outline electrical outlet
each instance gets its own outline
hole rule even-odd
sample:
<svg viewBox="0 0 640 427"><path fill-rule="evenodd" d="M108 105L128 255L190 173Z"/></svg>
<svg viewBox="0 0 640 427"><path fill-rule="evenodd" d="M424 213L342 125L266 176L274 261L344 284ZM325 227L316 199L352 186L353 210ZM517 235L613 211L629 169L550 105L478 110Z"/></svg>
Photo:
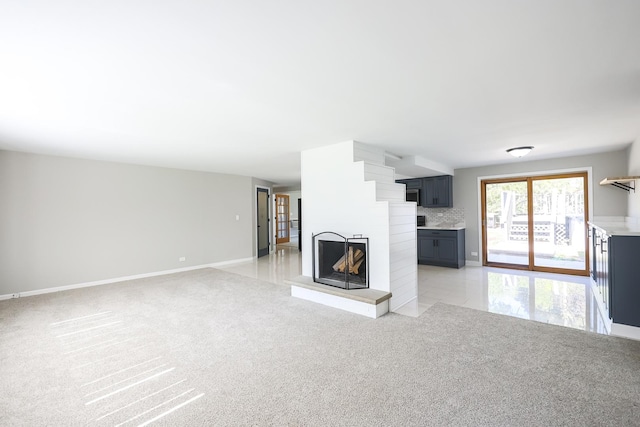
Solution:
<svg viewBox="0 0 640 427"><path fill-rule="evenodd" d="M442 213L437 213L438 218L439 217L443 217L444 214Z"/></svg>
<svg viewBox="0 0 640 427"><path fill-rule="evenodd" d="M186 261L186 257L180 257L179 260L179 262L184 262Z"/></svg>
<svg viewBox="0 0 640 427"><path fill-rule="evenodd" d="M240 220L240 216L238 215L237 214L235 218L237 222L238 221Z"/></svg>
<svg viewBox="0 0 640 427"><path fill-rule="evenodd" d="M13 295L12 293L12 298L15 299L20 297L20 294L18 293L14 293Z"/></svg>
<svg viewBox="0 0 640 427"><path fill-rule="evenodd" d="M478 252L471 252L471 255L474 256L478 256Z"/></svg>

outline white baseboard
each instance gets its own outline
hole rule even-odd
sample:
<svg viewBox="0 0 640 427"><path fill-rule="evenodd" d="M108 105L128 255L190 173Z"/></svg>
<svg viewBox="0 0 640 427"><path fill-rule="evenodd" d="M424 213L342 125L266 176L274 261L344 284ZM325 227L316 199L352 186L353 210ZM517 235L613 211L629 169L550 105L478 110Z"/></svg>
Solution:
<svg viewBox="0 0 640 427"><path fill-rule="evenodd" d="M611 328L611 335L621 337L637 340L640 340L640 328L632 326L622 324L612 323Z"/></svg>
<svg viewBox="0 0 640 427"><path fill-rule="evenodd" d="M465 264L466 266L475 267L482 267L482 263L478 261L475 261L465 260Z"/></svg>
<svg viewBox="0 0 640 427"><path fill-rule="evenodd" d="M407 301L403 303L397 307L391 309L391 306L389 311L394 312L395 312L401 309L407 305L408 304L414 302L418 300L418 296L414 296L416 297L413 297Z"/></svg>
<svg viewBox="0 0 640 427"><path fill-rule="evenodd" d="M244 258L240 259L225 261L209 264L206 266L209 267L216 268L233 264L247 262L255 260L258 257L254 256L252 257Z"/></svg>
<svg viewBox="0 0 640 427"><path fill-rule="evenodd" d="M218 263L206 264L175 269L140 274L115 278L107 279L76 284L35 290L3 295L0 295L0 300L4 300L50 293L82 288L96 286L126 281L171 274L195 270L205 268L214 268L242 262L251 261L254 257L219 262Z"/></svg>

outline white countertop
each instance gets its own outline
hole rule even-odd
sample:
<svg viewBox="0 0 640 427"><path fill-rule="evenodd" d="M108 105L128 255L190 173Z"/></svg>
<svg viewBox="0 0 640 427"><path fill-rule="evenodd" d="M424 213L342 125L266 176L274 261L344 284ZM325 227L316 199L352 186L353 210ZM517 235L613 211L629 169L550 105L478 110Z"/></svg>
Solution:
<svg viewBox="0 0 640 427"><path fill-rule="evenodd" d="M633 236L640 235L640 225L636 223L632 223L621 221L602 221L594 220L587 223L598 228L604 231L610 235Z"/></svg>
<svg viewBox="0 0 640 427"><path fill-rule="evenodd" d="M418 226L417 229L432 230L462 230L466 228L465 226L448 226L434 225L430 225L428 226Z"/></svg>

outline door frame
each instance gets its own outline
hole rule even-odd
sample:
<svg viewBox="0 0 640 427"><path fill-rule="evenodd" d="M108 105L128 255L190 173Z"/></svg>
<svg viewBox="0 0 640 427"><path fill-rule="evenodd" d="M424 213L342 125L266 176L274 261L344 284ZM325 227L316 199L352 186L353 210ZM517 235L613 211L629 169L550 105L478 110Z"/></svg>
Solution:
<svg viewBox="0 0 640 427"><path fill-rule="evenodd" d="M477 219L479 251L479 265L484 266L486 262L484 243L484 226L483 222L484 218L483 205L483 190L482 181L497 181L501 180L508 181L512 179L531 177L537 178L547 176L582 173L586 173L586 182L587 188L585 193L586 205L585 223L590 220L593 210L593 175L591 166L549 170L527 171L505 174L485 176L477 176ZM529 270L529 266L520 266L508 264L503 267L516 270ZM588 261L589 252L588 244L588 240L585 240L585 256L587 260L586 276L589 274ZM545 267L539 267L534 271L541 271L557 273L559 271L551 270ZM532 250L533 243L530 238L530 248L529 255L530 259L534 256ZM567 274L580 275L575 273L564 273ZM534 231L529 227L530 233ZM500 267L494 263L493 266Z"/></svg>
<svg viewBox="0 0 640 427"><path fill-rule="evenodd" d="M528 243L528 265L493 262L489 265L488 257L487 236L485 229L486 220L485 215L486 213L484 208L486 196L485 187L483 183L488 182L492 184L519 182L527 184L527 201L531 200L531 192L528 183L530 177L516 176L509 178L489 179L485 179L481 181L480 195L481 199L480 215L481 219L481 238L480 242L481 250L481 262L483 266L502 268L507 268L515 270L529 270L533 260L533 227L531 226L532 220L531 216L528 212L528 233L527 237Z"/></svg>
<svg viewBox="0 0 640 427"><path fill-rule="evenodd" d="M256 250L255 255L257 259L259 256L259 247L258 224L259 219L258 214L258 199L259 191L266 191L267 195L267 216L268 232L267 236L268 242L267 241L268 254L272 253L272 245L270 237L271 237L272 230L271 211L272 213L271 202L271 188L269 187L259 185L255 185L255 207L254 211L255 219L254 223L255 247Z"/></svg>
<svg viewBox="0 0 640 427"><path fill-rule="evenodd" d="M290 220L291 204L290 206L291 199L290 195L285 193L279 193L277 191L274 195L274 229L275 241L276 245L290 242ZM286 226L286 238L280 238L278 234L279 234L279 217L280 213L278 210L278 197L285 198L287 199Z"/></svg>

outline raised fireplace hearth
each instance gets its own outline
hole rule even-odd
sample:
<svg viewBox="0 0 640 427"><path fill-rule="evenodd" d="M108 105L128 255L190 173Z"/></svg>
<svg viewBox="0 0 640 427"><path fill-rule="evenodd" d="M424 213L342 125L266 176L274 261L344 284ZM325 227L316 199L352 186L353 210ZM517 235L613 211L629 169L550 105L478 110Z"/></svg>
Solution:
<svg viewBox="0 0 640 427"><path fill-rule="evenodd" d="M324 232L312 235L313 281L319 283L344 289L364 289L369 288L368 253L368 238L358 235L348 238L334 232Z"/></svg>

